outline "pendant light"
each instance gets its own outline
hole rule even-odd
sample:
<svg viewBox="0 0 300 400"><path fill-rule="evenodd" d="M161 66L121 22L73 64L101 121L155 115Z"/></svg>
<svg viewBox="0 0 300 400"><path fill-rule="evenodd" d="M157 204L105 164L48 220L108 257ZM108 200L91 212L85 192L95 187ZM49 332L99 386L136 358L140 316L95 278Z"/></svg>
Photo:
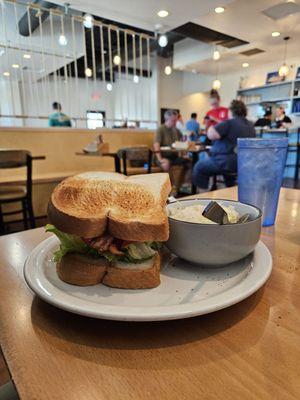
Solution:
<svg viewBox="0 0 300 400"><path fill-rule="evenodd" d="M284 61L283 63L280 67L278 71L279 76L281 77L285 77L289 74L290 70L290 69L286 63L287 45L287 43L290 38L290 37L286 36L288 37L284 37L285 44L284 53Z"/></svg>
<svg viewBox="0 0 300 400"><path fill-rule="evenodd" d="M221 82L218 77L219 73L219 59L216 63L216 77L212 84L212 88L215 90L219 90L221 87Z"/></svg>

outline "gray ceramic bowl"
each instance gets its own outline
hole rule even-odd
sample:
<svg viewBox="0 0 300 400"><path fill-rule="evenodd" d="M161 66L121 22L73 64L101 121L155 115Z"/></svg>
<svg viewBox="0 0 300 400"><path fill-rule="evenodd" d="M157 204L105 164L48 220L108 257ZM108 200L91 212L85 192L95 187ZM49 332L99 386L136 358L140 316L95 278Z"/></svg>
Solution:
<svg viewBox="0 0 300 400"><path fill-rule="evenodd" d="M177 220L169 216L170 236L166 246L175 254L183 259L193 263L209 265L214 265L227 264L238 260L246 256L252 252L259 240L261 229L261 211L256 207L246 204L234 201L219 199L195 199L191 200L178 200L184 207L199 204L206 206L212 200L221 202L226 206L232 205L241 215L249 212L251 220L245 223L241 223L225 225L193 223ZM176 202L167 205L167 209L169 210L176 206Z"/></svg>

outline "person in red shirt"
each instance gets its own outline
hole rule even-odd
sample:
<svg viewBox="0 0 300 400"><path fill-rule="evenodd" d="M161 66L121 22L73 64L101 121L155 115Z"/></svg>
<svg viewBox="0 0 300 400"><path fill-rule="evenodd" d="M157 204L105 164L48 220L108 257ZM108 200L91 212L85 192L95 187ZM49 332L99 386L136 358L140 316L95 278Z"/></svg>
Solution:
<svg viewBox="0 0 300 400"><path fill-rule="evenodd" d="M206 132L211 126L215 126L215 125L228 119L228 108L220 106L220 98L219 94L216 90L212 89L210 93L210 103L212 108L207 112L205 117L204 118L204 122L206 129L205 128Z"/></svg>

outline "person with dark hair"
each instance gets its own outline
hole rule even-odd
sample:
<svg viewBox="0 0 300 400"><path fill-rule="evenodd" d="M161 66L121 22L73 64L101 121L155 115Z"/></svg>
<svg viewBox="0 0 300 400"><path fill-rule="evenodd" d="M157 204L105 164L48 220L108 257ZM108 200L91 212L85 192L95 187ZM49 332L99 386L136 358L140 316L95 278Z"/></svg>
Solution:
<svg viewBox="0 0 300 400"><path fill-rule="evenodd" d="M52 103L52 107L54 111L49 117L48 124L51 127L71 127L71 121L69 117L65 114L61 112L62 108L60 103L56 102Z"/></svg>
<svg viewBox="0 0 300 400"><path fill-rule="evenodd" d="M158 163L163 170L163 171L167 172L169 171L172 159L178 157L173 153L167 154L163 157L160 151L160 146L170 146L176 141L180 141L182 137L181 132L176 128L176 124L178 119L178 115L177 111L173 110L167 110L164 114L164 123L157 129L156 134L154 140L153 148L156 153L156 158Z"/></svg>
<svg viewBox="0 0 300 400"><path fill-rule="evenodd" d="M244 103L238 100L232 100L230 107L232 118L229 119L209 128L207 132L207 136L212 142L212 146L209 159L198 161L193 170L192 180L195 185L203 189L207 189L208 187L210 176L217 175L224 175L224 179L226 186L232 186L234 183L234 177L226 174L237 172L237 139L240 138L255 137L255 129L253 124L246 118L247 114L247 109Z"/></svg>
<svg viewBox="0 0 300 400"><path fill-rule="evenodd" d="M200 129L200 125L198 121L197 120L197 114L193 112L191 115L191 117L186 123L186 130L188 131L189 137L188 139L191 141L196 141L199 137Z"/></svg>
<svg viewBox="0 0 300 400"><path fill-rule="evenodd" d="M285 112L285 108L282 106L278 106L276 109L276 116L275 120L276 124L276 128L288 128L292 121L286 114Z"/></svg>
<svg viewBox="0 0 300 400"><path fill-rule="evenodd" d="M269 111L266 111L263 117L258 119L255 123L255 127L270 127L272 123L272 112L268 110Z"/></svg>
<svg viewBox="0 0 300 400"><path fill-rule="evenodd" d="M213 88L210 92L209 100L210 102L211 108L206 114L204 118L204 123L206 127L206 132L212 126L213 126L219 123L228 119L228 108L224 107L223 108L220 104L221 101L219 93L215 90Z"/></svg>

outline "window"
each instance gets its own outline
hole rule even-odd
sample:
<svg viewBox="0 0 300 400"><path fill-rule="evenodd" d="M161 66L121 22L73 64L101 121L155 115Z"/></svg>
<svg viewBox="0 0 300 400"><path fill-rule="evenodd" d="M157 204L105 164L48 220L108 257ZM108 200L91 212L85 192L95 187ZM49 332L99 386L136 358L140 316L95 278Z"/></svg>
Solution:
<svg viewBox="0 0 300 400"><path fill-rule="evenodd" d="M92 111L90 110L86 112L87 120L87 127L88 129L92 129L101 128L105 126L105 111Z"/></svg>

